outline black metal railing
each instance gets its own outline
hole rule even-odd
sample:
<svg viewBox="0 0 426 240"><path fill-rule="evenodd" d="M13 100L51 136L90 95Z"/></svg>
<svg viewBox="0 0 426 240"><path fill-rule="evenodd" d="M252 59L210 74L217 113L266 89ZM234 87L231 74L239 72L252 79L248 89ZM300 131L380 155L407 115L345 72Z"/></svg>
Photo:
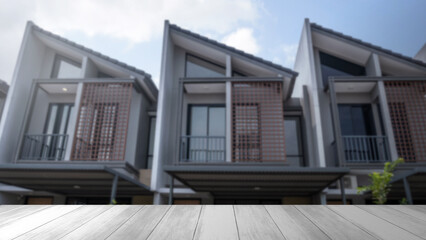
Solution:
<svg viewBox="0 0 426 240"><path fill-rule="evenodd" d="M181 150L180 163L220 163L226 161L226 140L224 136L181 136Z"/></svg>
<svg viewBox="0 0 426 240"><path fill-rule="evenodd" d="M68 135L64 134L25 134L24 137L23 146L21 154L21 159L26 160L50 160L59 161L64 159L65 152L68 138Z"/></svg>
<svg viewBox="0 0 426 240"><path fill-rule="evenodd" d="M386 136L342 136L345 157L346 163L379 163L389 161L389 150Z"/></svg>

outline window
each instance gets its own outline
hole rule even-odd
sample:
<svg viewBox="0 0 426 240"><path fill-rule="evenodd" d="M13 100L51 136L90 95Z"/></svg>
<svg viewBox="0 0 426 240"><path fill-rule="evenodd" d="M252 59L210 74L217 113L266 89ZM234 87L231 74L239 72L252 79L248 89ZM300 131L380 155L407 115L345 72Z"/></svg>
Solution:
<svg viewBox="0 0 426 240"><path fill-rule="evenodd" d="M49 108L47 116L47 120L45 125L44 132L46 134L66 134L69 118L74 108L74 104L68 103L53 103L49 105Z"/></svg>
<svg viewBox="0 0 426 240"><path fill-rule="evenodd" d="M339 110L339 114L341 127L341 131L343 136L359 136L376 135L376 131L375 129L372 108L370 104L339 104L338 106Z"/></svg>
<svg viewBox="0 0 426 240"><path fill-rule="evenodd" d="M189 115L188 136L186 137L187 147L186 159L190 161L212 162L219 161L225 161L225 105L208 105L202 106L198 105L194 105L189 107Z"/></svg>
<svg viewBox="0 0 426 240"><path fill-rule="evenodd" d="M331 76L365 76L365 69L364 67L338 58L322 52L318 53L320 54L321 70L323 83L324 87L328 85L328 78Z"/></svg>
<svg viewBox="0 0 426 240"><path fill-rule="evenodd" d="M149 140L148 147L147 164L147 168L150 169L152 168L153 155L154 147L155 134L156 124L156 117L150 117L150 121Z"/></svg>
<svg viewBox="0 0 426 240"><path fill-rule="evenodd" d="M70 116L71 116L74 109L74 105L69 103L53 103L49 105L49 108L44 129L43 141L43 149L41 149L41 157L51 160L49 159L59 160L63 158L66 146L67 130Z"/></svg>
<svg viewBox="0 0 426 240"><path fill-rule="evenodd" d="M56 55L53 68L52 75L51 77L60 79L61 78L80 78L81 76L81 64L77 62L62 56Z"/></svg>
<svg viewBox="0 0 426 240"><path fill-rule="evenodd" d="M196 78L221 77L225 77L226 75L226 71L225 67L219 65L202 59L198 57L191 55L187 54L186 59L186 72L185 76L191 78Z"/></svg>
<svg viewBox="0 0 426 240"><path fill-rule="evenodd" d="M303 146L301 130L300 123L300 117L295 116L291 117L287 116L284 121L285 133L286 158L290 165L300 166L304 166L303 151Z"/></svg>

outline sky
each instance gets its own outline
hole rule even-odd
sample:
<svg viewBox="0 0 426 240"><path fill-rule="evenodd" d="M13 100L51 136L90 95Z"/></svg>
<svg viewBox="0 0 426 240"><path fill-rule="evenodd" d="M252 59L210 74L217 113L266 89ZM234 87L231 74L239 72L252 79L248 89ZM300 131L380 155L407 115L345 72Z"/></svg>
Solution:
<svg viewBox="0 0 426 240"><path fill-rule="evenodd" d="M168 19L171 23L284 66L293 68L297 48L305 17L320 25L408 56L414 56L426 42L426 0L420 0L298 0L277 1L244 0L89 0L0 0L0 79L10 83L12 77L26 22L30 20L42 28L143 70L151 75L158 87L160 69L164 20Z"/></svg>

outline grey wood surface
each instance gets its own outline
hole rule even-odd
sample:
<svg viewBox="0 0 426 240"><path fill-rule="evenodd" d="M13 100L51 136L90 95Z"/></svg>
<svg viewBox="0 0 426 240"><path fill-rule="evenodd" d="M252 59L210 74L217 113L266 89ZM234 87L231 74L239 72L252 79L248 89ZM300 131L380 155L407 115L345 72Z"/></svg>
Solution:
<svg viewBox="0 0 426 240"><path fill-rule="evenodd" d="M84 206L66 206L62 205L46 206L5 206L0 206L0 239L178 239L289 239L426 239L426 208L422 206L325 206L314 205L306 206L274 205L234 205L176 206L128 206L124 205Z"/></svg>
<svg viewBox="0 0 426 240"><path fill-rule="evenodd" d="M320 240L325 239L329 239L329 237L310 220L303 215L298 209L293 206L285 205L270 205L265 207L274 221L280 229L286 239L290 240L295 239L316 239Z"/></svg>

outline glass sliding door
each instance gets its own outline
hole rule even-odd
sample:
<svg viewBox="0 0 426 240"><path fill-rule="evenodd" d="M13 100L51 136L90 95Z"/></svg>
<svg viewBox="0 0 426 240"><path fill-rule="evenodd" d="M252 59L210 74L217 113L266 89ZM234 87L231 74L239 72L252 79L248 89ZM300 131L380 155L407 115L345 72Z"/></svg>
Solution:
<svg viewBox="0 0 426 240"><path fill-rule="evenodd" d="M225 105L193 105L189 107L188 134L183 141L187 143L186 154L183 155L187 162L216 162L225 161Z"/></svg>
<svg viewBox="0 0 426 240"><path fill-rule="evenodd" d="M66 103L50 103L46 120L42 142L43 142L41 151L42 153L42 157L49 160L60 160L63 158L67 141L67 130L70 116L71 116L74 109L74 104Z"/></svg>

